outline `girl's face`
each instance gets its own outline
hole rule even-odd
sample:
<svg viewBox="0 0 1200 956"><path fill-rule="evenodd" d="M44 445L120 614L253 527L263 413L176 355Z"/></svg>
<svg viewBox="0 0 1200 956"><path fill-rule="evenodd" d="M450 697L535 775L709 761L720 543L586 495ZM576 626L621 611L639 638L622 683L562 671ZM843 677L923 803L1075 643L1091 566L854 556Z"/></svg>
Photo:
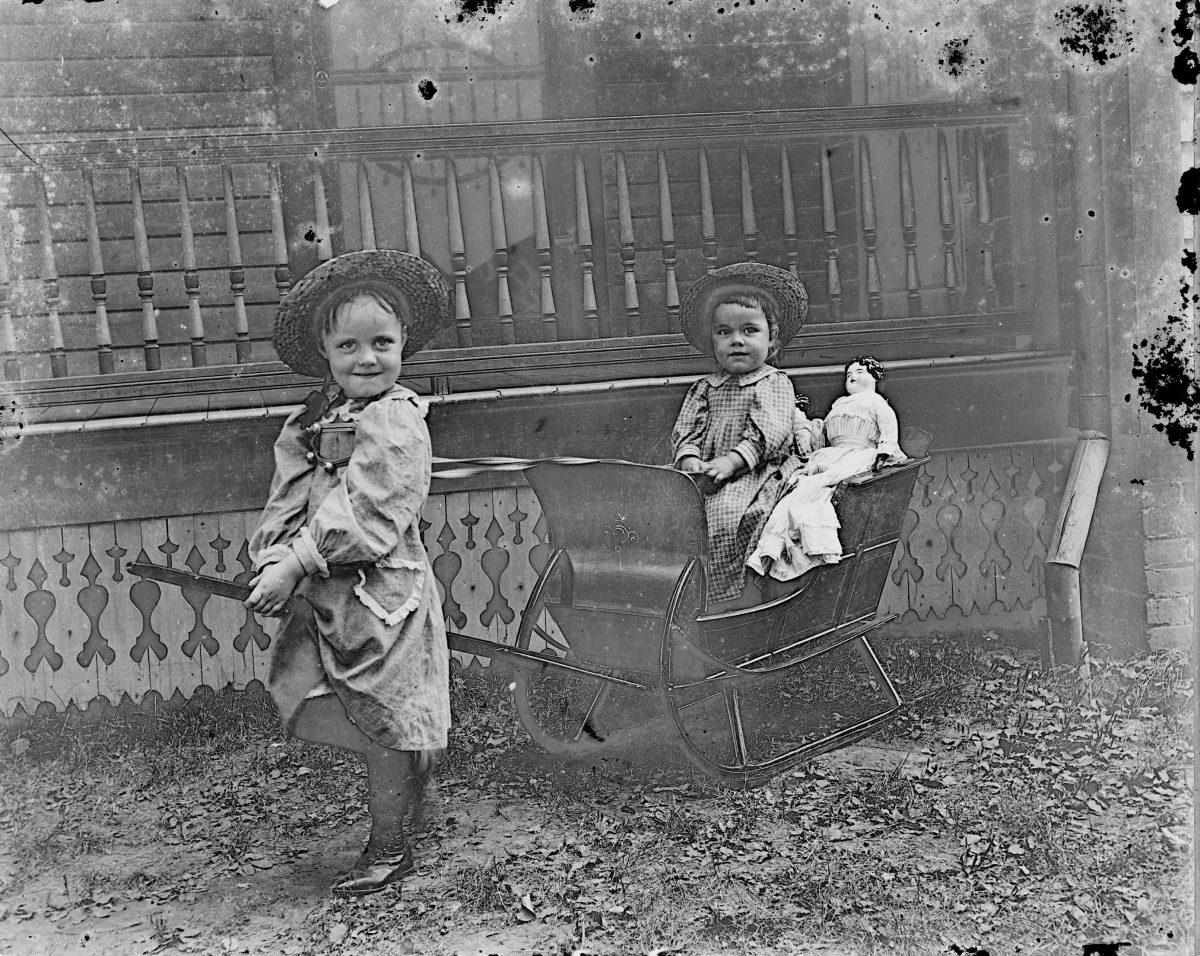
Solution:
<svg viewBox="0 0 1200 956"><path fill-rule="evenodd" d="M402 352L405 336L402 320L371 296L357 296L336 309L336 320L333 330L322 338L322 353L327 358L333 378L349 398L370 398L383 394L395 384L402 368Z"/></svg>
<svg viewBox="0 0 1200 956"><path fill-rule="evenodd" d="M775 343L768 321L761 308L756 306L750 307L735 303L721 303L714 311L712 325L712 341L715 355L722 368L733 374L742 374L754 371L763 365Z"/></svg>
<svg viewBox="0 0 1200 956"><path fill-rule="evenodd" d="M845 389L848 394L855 394L867 391L876 391L876 381L869 371L862 365L858 363L853 363L846 368Z"/></svg>

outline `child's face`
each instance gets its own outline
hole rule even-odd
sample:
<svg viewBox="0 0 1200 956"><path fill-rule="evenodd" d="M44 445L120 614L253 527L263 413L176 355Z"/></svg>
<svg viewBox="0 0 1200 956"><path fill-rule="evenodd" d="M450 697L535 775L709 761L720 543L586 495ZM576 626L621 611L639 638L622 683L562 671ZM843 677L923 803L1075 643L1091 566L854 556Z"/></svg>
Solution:
<svg viewBox="0 0 1200 956"><path fill-rule="evenodd" d="M858 363L852 363L846 370L845 387L847 394L853 394L875 390L875 379L865 367Z"/></svg>
<svg viewBox="0 0 1200 956"><path fill-rule="evenodd" d="M721 303L714 311L712 325L712 341L715 355L721 367L733 374L742 374L754 371L762 366L774 345L774 338L771 333L769 323L761 308L756 306L750 307L734 303Z"/></svg>
<svg viewBox="0 0 1200 956"><path fill-rule="evenodd" d="M327 358L333 378L349 398L371 398L386 392L394 385L401 371L404 334L402 321L373 298L360 295L337 307L335 329L322 338L322 352Z"/></svg>

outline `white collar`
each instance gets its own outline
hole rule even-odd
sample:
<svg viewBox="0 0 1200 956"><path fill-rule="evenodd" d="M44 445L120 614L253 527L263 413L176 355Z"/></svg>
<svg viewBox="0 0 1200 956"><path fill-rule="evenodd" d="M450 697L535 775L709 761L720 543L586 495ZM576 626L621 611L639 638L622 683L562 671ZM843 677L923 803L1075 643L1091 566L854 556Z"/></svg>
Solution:
<svg viewBox="0 0 1200 956"><path fill-rule="evenodd" d="M765 364L753 371L736 375L727 371L716 372L707 376L708 383L713 387L721 387L732 379L739 388L754 384L769 375L778 371L773 367Z"/></svg>

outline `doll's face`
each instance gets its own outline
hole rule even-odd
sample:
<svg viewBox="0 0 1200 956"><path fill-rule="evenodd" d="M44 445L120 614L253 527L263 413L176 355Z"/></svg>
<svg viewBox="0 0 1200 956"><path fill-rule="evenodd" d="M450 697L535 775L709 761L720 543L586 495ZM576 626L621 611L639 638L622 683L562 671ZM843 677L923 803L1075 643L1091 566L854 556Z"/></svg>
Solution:
<svg viewBox="0 0 1200 956"><path fill-rule="evenodd" d="M327 358L333 378L349 398L370 398L383 394L394 385L401 371L405 333L401 319L374 297L363 295L349 300L338 307L332 329L322 337L322 352Z"/></svg>
<svg viewBox="0 0 1200 956"><path fill-rule="evenodd" d="M761 308L729 302L718 305L714 311L712 323L712 342L717 362L727 371L733 374L742 374L754 371L763 365L774 344L768 320Z"/></svg>
<svg viewBox="0 0 1200 956"><path fill-rule="evenodd" d="M846 368L845 389L848 394L855 394L867 391L875 392L876 388L876 381L869 371L862 365L858 363L852 363Z"/></svg>

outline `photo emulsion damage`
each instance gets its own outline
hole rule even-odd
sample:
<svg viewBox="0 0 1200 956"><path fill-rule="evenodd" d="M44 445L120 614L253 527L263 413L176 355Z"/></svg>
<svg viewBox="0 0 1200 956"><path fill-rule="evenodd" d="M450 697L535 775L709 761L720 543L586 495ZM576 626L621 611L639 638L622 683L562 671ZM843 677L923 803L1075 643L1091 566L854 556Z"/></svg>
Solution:
<svg viewBox="0 0 1200 956"><path fill-rule="evenodd" d="M1196 539L1196 2L1138 0L404 0L40 0L0 6L0 954L534 954L1188 954L1195 950L1193 772Z"/></svg>

